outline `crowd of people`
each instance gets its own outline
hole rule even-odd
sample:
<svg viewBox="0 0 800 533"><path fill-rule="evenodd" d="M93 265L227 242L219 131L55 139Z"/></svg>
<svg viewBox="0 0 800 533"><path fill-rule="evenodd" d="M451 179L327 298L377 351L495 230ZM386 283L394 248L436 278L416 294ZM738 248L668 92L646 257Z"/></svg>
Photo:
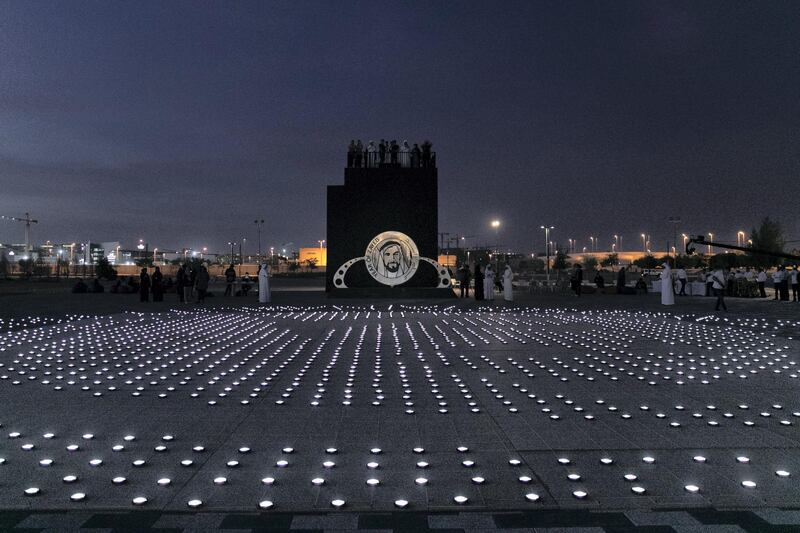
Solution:
<svg viewBox="0 0 800 533"><path fill-rule="evenodd" d="M399 144L396 140L387 141L382 139L377 144L372 140L368 141L366 146L360 140L351 140L347 150L347 168L371 168L390 167L413 168L427 168L436 166L435 154L432 150L432 143L427 140L419 145L415 143L411 147L406 139Z"/></svg>
<svg viewBox="0 0 800 533"><path fill-rule="evenodd" d="M469 298L470 283L474 281L473 297L477 301L494 300L496 288L502 292L505 301L513 301L513 272L509 265L505 265L504 271L501 278L496 277L496 274L490 262L484 267L477 262L474 267L474 274L467 264L462 264L458 270L458 276L460 295L461 298Z"/></svg>

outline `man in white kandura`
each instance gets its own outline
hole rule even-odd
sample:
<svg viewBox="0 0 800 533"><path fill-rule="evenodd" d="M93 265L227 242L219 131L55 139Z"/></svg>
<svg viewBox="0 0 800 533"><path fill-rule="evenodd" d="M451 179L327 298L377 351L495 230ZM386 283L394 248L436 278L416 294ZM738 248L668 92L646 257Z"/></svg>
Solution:
<svg viewBox="0 0 800 533"><path fill-rule="evenodd" d="M664 269L661 274L661 303L664 305L674 305L675 301L674 289L671 270L669 265L666 261L663 265Z"/></svg>
<svg viewBox="0 0 800 533"><path fill-rule="evenodd" d="M258 277L259 289L259 303L270 303L270 291L269 284L268 267L264 262L261 267Z"/></svg>
<svg viewBox="0 0 800 533"><path fill-rule="evenodd" d="M512 285L513 277L513 273L509 265L506 266L503 276L504 300L509 302L513 301L513 289Z"/></svg>
<svg viewBox="0 0 800 533"><path fill-rule="evenodd" d="M484 274L484 298L487 300L494 300L494 292L495 274L491 266L491 264L487 264Z"/></svg>

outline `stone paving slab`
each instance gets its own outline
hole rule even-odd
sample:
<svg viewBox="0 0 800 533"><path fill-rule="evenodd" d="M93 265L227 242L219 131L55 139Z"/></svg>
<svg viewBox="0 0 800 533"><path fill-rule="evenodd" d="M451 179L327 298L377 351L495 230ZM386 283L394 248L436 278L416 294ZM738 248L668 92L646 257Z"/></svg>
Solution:
<svg viewBox="0 0 800 533"><path fill-rule="evenodd" d="M277 513L327 512L341 499L342 509L359 515L358 529L378 529L409 512L453 512L425 521L424 528L474 530L490 527L489 516L507 528L584 527L576 518L607 510L621 523L592 523L585 527L693 527L706 524L693 508L741 508L744 513L710 525L736 525L753 528L793 525L773 522L753 511L800 506L800 491L795 483L800 467L797 327L782 320L777 334L768 320L716 319L662 312L592 311L532 308L464 309L429 306L336 306L171 311L159 314L132 314L30 324L0 334L0 509L91 514L85 523L69 514L59 526L30 523L30 529L87 527L101 529L124 527L134 515L138 527L162 529L258 529L259 504ZM276 527L329 530L354 528L350 513L320 520L317 515L297 515L298 523L268 522ZM640 523L652 509L666 514L677 507L675 523ZM499 511L533 512L542 523L516 522ZM546 522L565 510L574 522ZM210 513L194 515L193 506Z"/></svg>

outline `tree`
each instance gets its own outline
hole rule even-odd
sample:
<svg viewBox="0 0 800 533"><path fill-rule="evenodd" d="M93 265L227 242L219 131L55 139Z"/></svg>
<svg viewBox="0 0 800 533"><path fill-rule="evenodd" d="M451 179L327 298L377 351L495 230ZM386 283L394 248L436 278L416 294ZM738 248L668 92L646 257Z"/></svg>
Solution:
<svg viewBox="0 0 800 533"><path fill-rule="evenodd" d="M598 266L598 262L596 258L590 255L585 255L582 262L584 268L587 272L596 270Z"/></svg>
<svg viewBox="0 0 800 533"><path fill-rule="evenodd" d="M659 264L657 259L651 254L648 254L644 256L633 261L633 264L643 269L652 269L656 268Z"/></svg>
<svg viewBox="0 0 800 533"><path fill-rule="evenodd" d="M99 278L103 278L109 280L116 279L117 275L117 271L111 266L107 258L103 257L97 260L95 267L95 275Z"/></svg>
<svg viewBox="0 0 800 533"><path fill-rule="evenodd" d="M615 266L619 264L618 254L614 253L610 253L600 262L601 266L606 267L611 267Z"/></svg>
<svg viewBox="0 0 800 533"><path fill-rule="evenodd" d="M295 272L300 269L300 265L296 262L293 261L288 263L288 267L287 267L290 272Z"/></svg>
<svg viewBox="0 0 800 533"><path fill-rule="evenodd" d="M562 250L558 250L554 259L553 264L553 268L557 271L561 271L569 268L570 264L568 263L566 254Z"/></svg>
<svg viewBox="0 0 800 533"><path fill-rule="evenodd" d="M785 241L781 225L776 221L772 221L768 216L762 219L759 229L753 228L751 232L752 248L762 250L769 252L783 252ZM753 264L757 266L770 267L781 263L781 259L772 255L764 254L755 254L751 253Z"/></svg>

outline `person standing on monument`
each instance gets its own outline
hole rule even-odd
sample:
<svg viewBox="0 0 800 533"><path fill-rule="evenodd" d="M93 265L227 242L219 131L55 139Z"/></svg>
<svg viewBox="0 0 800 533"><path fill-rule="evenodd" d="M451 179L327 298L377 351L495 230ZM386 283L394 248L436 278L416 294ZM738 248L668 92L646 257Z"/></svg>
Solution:
<svg viewBox="0 0 800 533"><path fill-rule="evenodd" d="M407 140L404 140L399 150L400 160L400 165L402 168L406 168L410 167L410 148Z"/></svg>
<svg viewBox="0 0 800 533"><path fill-rule="evenodd" d="M425 140L422 144L422 166L426 168L431 166L432 144L429 140Z"/></svg>
<svg viewBox="0 0 800 533"><path fill-rule="evenodd" d="M387 149L387 144L385 140L381 139L379 144L378 146L379 164L382 166L385 162L386 155Z"/></svg>
<svg viewBox="0 0 800 533"><path fill-rule="evenodd" d="M374 141L370 140L367 146L367 158L366 167L373 168L377 166L377 156L376 151L377 149L374 143Z"/></svg>
<svg viewBox="0 0 800 533"><path fill-rule="evenodd" d="M420 164L421 155L421 151L418 145L415 142L411 151L411 156L410 160L412 168L418 168Z"/></svg>
<svg viewBox="0 0 800 533"><path fill-rule="evenodd" d="M495 274L491 266L491 264L487 264L484 274L484 298L487 300L494 300L494 292Z"/></svg>
<svg viewBox="0 0 800 533"><path fill-rule="evenodd" d="M474 297L476 301L480 301L484 300L484 276L478 263L476 262L474 272Z"/></svg>
<svg viewBox="0 0 800 533"><path fill-rule="evenodd" d="M356 141L355 150L355 168L361 168L362 164L362 160L364 155L364 147L360 139Z"/></svg>

